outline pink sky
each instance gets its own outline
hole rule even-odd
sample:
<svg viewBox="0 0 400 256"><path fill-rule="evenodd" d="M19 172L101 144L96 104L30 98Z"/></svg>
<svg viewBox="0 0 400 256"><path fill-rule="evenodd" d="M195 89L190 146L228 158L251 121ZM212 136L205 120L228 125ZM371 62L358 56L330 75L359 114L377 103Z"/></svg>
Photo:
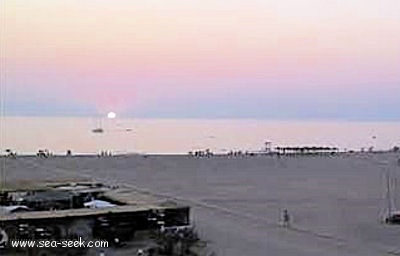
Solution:
<svg viewBox="0 0 400 256"><path fill-rule="evenodd" d="M283 97L313 89L311 94L324 97L332 92L342 93L348 90L358 92L388 89L400 92L400 81L398 74L400 67L400 0L362 0L332 1L310 0L230 1L193 1L187 0L153 1L116 0L22 1L6 0L6 35L5 39L8 76L7 86L18 101L35 94L38 101L51 99L93 106L101 112L113 109L128 112L134 108L145 108L153 104L184 105L182 99L193 102L211 95L213 101L219 98L222 102L227 94L236 95L251 89L256 96L273 92Z"/></svg>

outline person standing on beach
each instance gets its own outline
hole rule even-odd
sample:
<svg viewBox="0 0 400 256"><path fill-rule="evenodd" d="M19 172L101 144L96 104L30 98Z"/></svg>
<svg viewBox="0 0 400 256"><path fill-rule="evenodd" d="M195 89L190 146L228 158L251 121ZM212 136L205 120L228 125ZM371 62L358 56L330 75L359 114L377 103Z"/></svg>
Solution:
<svg viewBox="0 0 400 256"><path fill-rule="evenodd" d="M282 215L282 226L287 228L288 227L290 226L290 216L287 209L284 209Z"/></svg>

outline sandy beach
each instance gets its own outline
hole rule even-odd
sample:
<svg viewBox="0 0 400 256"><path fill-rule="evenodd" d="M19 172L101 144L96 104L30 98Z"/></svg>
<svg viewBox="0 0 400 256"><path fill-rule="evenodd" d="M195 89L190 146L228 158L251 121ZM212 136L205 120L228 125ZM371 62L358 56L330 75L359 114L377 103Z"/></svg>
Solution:
<svg viewBox="0 0 400 256"><path fill-rule="evenodd" d="M124 184L179 200L192 207L193 221L203 238L207 240L218 255L234 256L255 255L387 255L400 253L398 242L400 227L383 225L380 221L385 210L385 173L389 170L394 179L400 171L400 167L395 163L399 156L393 153L377 154L366 154L359 154L318 157L286 157L256 156L237 157L217 156L206 158L197 158L186 156L125 156L100 158L96 157L56 157L45 159L30 157L20 157L16 159L3 159L8 183L36 181L93 179L109 183ZM292 227L288 229L279 226L280 212L287 208L293 219Z"/></svg>

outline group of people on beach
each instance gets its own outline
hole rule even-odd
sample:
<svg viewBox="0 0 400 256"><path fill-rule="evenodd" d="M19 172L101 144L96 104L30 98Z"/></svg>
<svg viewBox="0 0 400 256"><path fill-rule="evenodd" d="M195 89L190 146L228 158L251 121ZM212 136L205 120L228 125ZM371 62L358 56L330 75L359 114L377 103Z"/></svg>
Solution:
<svg viewBox="0 0 400 256"><path fill-rule="evenodd" d="M214 155L214 153L209 149L207 149L205 150L190 151L188 154L191 156L198 157L210 157Z"/></svg>
<svg viewBox="0 0 400 256"><path fill-rule="evenodd" d="M102 157L111 157L112 156L112 152L110 151L102 151L104 150L100 151L99 155L97 156Z"/></svg>

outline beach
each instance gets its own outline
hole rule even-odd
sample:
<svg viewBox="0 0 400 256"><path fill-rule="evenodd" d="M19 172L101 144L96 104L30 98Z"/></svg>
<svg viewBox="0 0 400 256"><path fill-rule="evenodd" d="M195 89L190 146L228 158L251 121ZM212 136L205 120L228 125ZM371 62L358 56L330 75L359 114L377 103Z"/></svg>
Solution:
<svg viewBox="0 0 400 256"><path fill-rule="evenodd" d="M400 227L385 225L381 223L386 207L386 196L385 177L388 172L395 181L400 169L396 162L400 155L393 153L355 153L330 156L239 156L235 157L219 156L198 158L181 155L132 155L109 157L60 157L41 158L33 157L3 158L7 184L41 181L93 179L97 181L115 184L122 184L179 201L192 207L192 220L203 239L207 240L211 248L219 255L255 255L391 255L400 253L398 242ZM288 209L292 221L290 229L279 225L280 216L283 209Z"/></svg>

